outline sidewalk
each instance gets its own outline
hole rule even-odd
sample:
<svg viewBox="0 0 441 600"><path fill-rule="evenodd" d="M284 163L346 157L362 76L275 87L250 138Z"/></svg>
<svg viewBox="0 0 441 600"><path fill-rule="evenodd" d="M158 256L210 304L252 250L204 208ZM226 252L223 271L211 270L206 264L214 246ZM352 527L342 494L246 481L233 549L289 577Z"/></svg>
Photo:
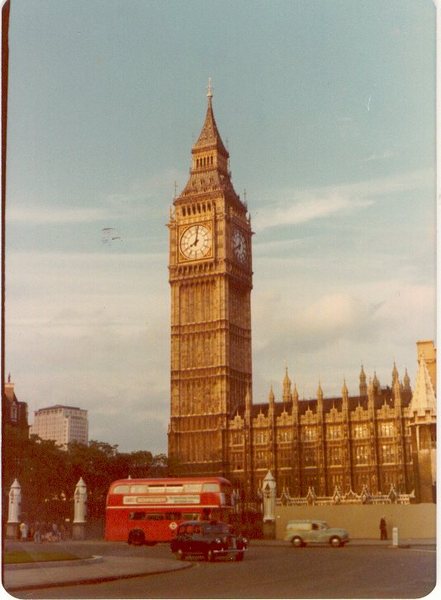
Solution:
<svg viewBox="0 0 441 600"><path fill-rule="evenodd" d="M15 565L3 565L3 586L9 592L30 589L34 589L73 584L95 583L146 575L156 574L183 569L190 568L193 564L179 561L173 558L165 559L112 556L95 556L88 559L81 559L73 561L46 562Z"/></svg>
<svg viewBox="0 0 441 600"><path fill-rule="evenodd" d="M73 561L45 562L10 565L3 565L3 585L8 592L73 584L95 583L146 575L156 574L188 568L192 566L192 562L182 562L172 558L155 558L120 556L93 556L89 558L83 558ZM436 541L432 539L421 539L401 540L398 547L393 545L390 540L384 541L369 539L353 539L347 547L358 546L377 546L394 549L422 546L431 546L436 547ZM289 543L279 540L252 540L250 546L255 547L265 546L280 547L289 547Z"/></svg>

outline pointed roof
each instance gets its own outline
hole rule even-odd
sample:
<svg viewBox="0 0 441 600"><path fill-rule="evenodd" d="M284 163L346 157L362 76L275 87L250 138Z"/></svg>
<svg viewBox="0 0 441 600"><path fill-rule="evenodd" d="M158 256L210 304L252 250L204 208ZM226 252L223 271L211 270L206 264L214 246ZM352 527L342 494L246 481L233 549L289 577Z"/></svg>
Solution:
<svg viewBox="0 0 441 600"><path fill-rule="evenodd" d="M206 115L204 123L198 139L194 145L192 151L193 153L202 150L215 147L215 148L228 159L229 155L224 145L218 130L215 119L212 106L212 101L213 93L211 85L211 78L209 81L207 93L208 103Z"/></svg>
<svg viewBox="0 0 441 600"><path fill-rule="evenodd" d="M419 416L425 416L427 410L432 415L436 415L436 398L431 378L428 371L424 355L422 354L419 361L419 367L416 378L415 387L410 406L411 413L415 413Z"/></svg>
<svg viewBox="0 0 441 600"><path fill-rule="evenodd" d="M347 387L346 380L345 378L344 380L342 390L342 397L346 396L347 397L349 392Z"/></svg>
<svg viewBox="0 0 441 600"><path fill-rule="evenodd" d="M399 378L399 376L398 369L397 369L395 361L394 361L392 373L392 386Z"/></svg>
<svg viewBox="0 0 441 600"><path fill-rule="evenodd" d="M323 392L320 380L319 383L317 391L317 399L319 400L323 400Z"/></svg>
<svg viewBox="0 0 441 600"><path fill-rule="evenodd" d="M285 376L283 380L283 401L289 401L291 397L291 381L288 375L288 368L286 365L285 370Z"/></svg>
<svg viewBox="0 0 441 600"><path fill-rule="evenodd" d="M403 378L403 382L405 390L406 389L410 389L410 378L408 374L407 367L405 370L405 374Z"/></svg>
<svg viewBox="0 0 441 600"><path fill-rule="evenodd" d="M275 399L275 395L274 395L272 383L270 389L270 390L268 398L270 403L274 403Z"/></svg>

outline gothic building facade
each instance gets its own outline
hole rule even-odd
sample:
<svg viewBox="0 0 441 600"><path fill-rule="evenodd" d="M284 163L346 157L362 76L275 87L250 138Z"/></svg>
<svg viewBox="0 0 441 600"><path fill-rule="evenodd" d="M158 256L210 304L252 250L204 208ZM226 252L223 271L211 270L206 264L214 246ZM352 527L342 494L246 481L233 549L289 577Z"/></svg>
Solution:
<svg viewBox="0 0 441 600"><path fill-rule="evenodd" d="M279 492L285 491L291 496L305 497L311 488L317 496L332 496L336 489L343 493L354 492L358 494L365 488L373 495L387 494L392 487L397 493L414 494L416 501L434 502L436 483L436 411L435 388L423 354L419 352L419 364L416 389L412 391L407 371L401 382L394 364L390 386L382 387L375 374L368 384L363 367L360 374L359 393L355 396L350 396L345 382L339 397L325 398L319 384L315 400L300 400L295 385L293 388L287 372L283 381L281 401L276 402L272 388L266 404L249 405L247 409L230 420L228 433L229 461L228 477L239 487L245 479L244 466L251 465L252 481L256 489L261 489L263 480L269 469L274 474ZM434 355L435 347L424 342L425 347Z"/></svg>
<svg viewBox="0 0 441 600"><path fill-rule="evenodd" d="M436 352L431 342L421 342L418 347L419 367L415 391L411 387L407 371L401 381L394 365L390 385L382 387L376 375L369 381L361 368L358 395L350 396L345 382L340 397L326 399L319 384L315 400L301 400L286 371L281 398L277 402L272 388L266 404L254 404L251 397L252 383L251 347L252 231L247 207L233 189L229 167L229 156L218 131L212 107L212 90L209 84L206 117L199 137L193 147L189 180L181 194L175 197L170 214L169 280L171 289L171 412L169 430L169 461L176 473L225 476L248 497L260 488L268 469L273 473L279 491L285 490L292 496L303 496L312 487L317 495L331 495L335 489L358 492L366 486L373 494L387 491L392 484L397 491L408 493L414 490L419 501L433 501L435 476L436 382Z"/></svg>

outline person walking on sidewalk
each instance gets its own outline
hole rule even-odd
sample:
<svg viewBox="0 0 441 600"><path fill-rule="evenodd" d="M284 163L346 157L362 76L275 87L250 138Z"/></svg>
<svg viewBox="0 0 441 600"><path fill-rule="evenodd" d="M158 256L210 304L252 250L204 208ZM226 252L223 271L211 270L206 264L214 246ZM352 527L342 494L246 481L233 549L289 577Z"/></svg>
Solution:
<svg viewBox="0 0 441 600"><path fill-rule="evenodd" d="M21 536L21 541L27 541L28 537L28 523L25 521L23 521L20 525L19 527Z"/></svg>
<svg viewBox="0 0 441 600"><path fill-rule="evenodd" d="M387 527L386 520L384 516L382 516L380 520L380 526L379 524L380 534L380 539L383 540L387 540Z"/></svg>

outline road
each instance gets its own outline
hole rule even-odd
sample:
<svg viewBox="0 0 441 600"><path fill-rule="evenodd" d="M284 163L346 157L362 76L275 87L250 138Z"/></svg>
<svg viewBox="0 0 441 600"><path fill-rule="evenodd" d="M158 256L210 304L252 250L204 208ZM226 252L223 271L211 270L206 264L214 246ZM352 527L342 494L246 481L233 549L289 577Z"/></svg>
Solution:
<svg viewBox="0 0 441 600"><path fill-rule="evenodd" d="M98 584L60 587L18 592L15 596L21 598L120 598L335 598L418 598L427 595L435 585L436 558L435 547L392 548L373 546L357 546L334 549L327 547L304 548L278 547L251 545L243 563L220 561L213 563L191 560L192 568L164 574L139 577ZM170 557L168 546L160 545L149 548L135 548L123 545L113 552L135 553L158 558ZM103 548L101 544L93 552L102 552Z"/></svg>

